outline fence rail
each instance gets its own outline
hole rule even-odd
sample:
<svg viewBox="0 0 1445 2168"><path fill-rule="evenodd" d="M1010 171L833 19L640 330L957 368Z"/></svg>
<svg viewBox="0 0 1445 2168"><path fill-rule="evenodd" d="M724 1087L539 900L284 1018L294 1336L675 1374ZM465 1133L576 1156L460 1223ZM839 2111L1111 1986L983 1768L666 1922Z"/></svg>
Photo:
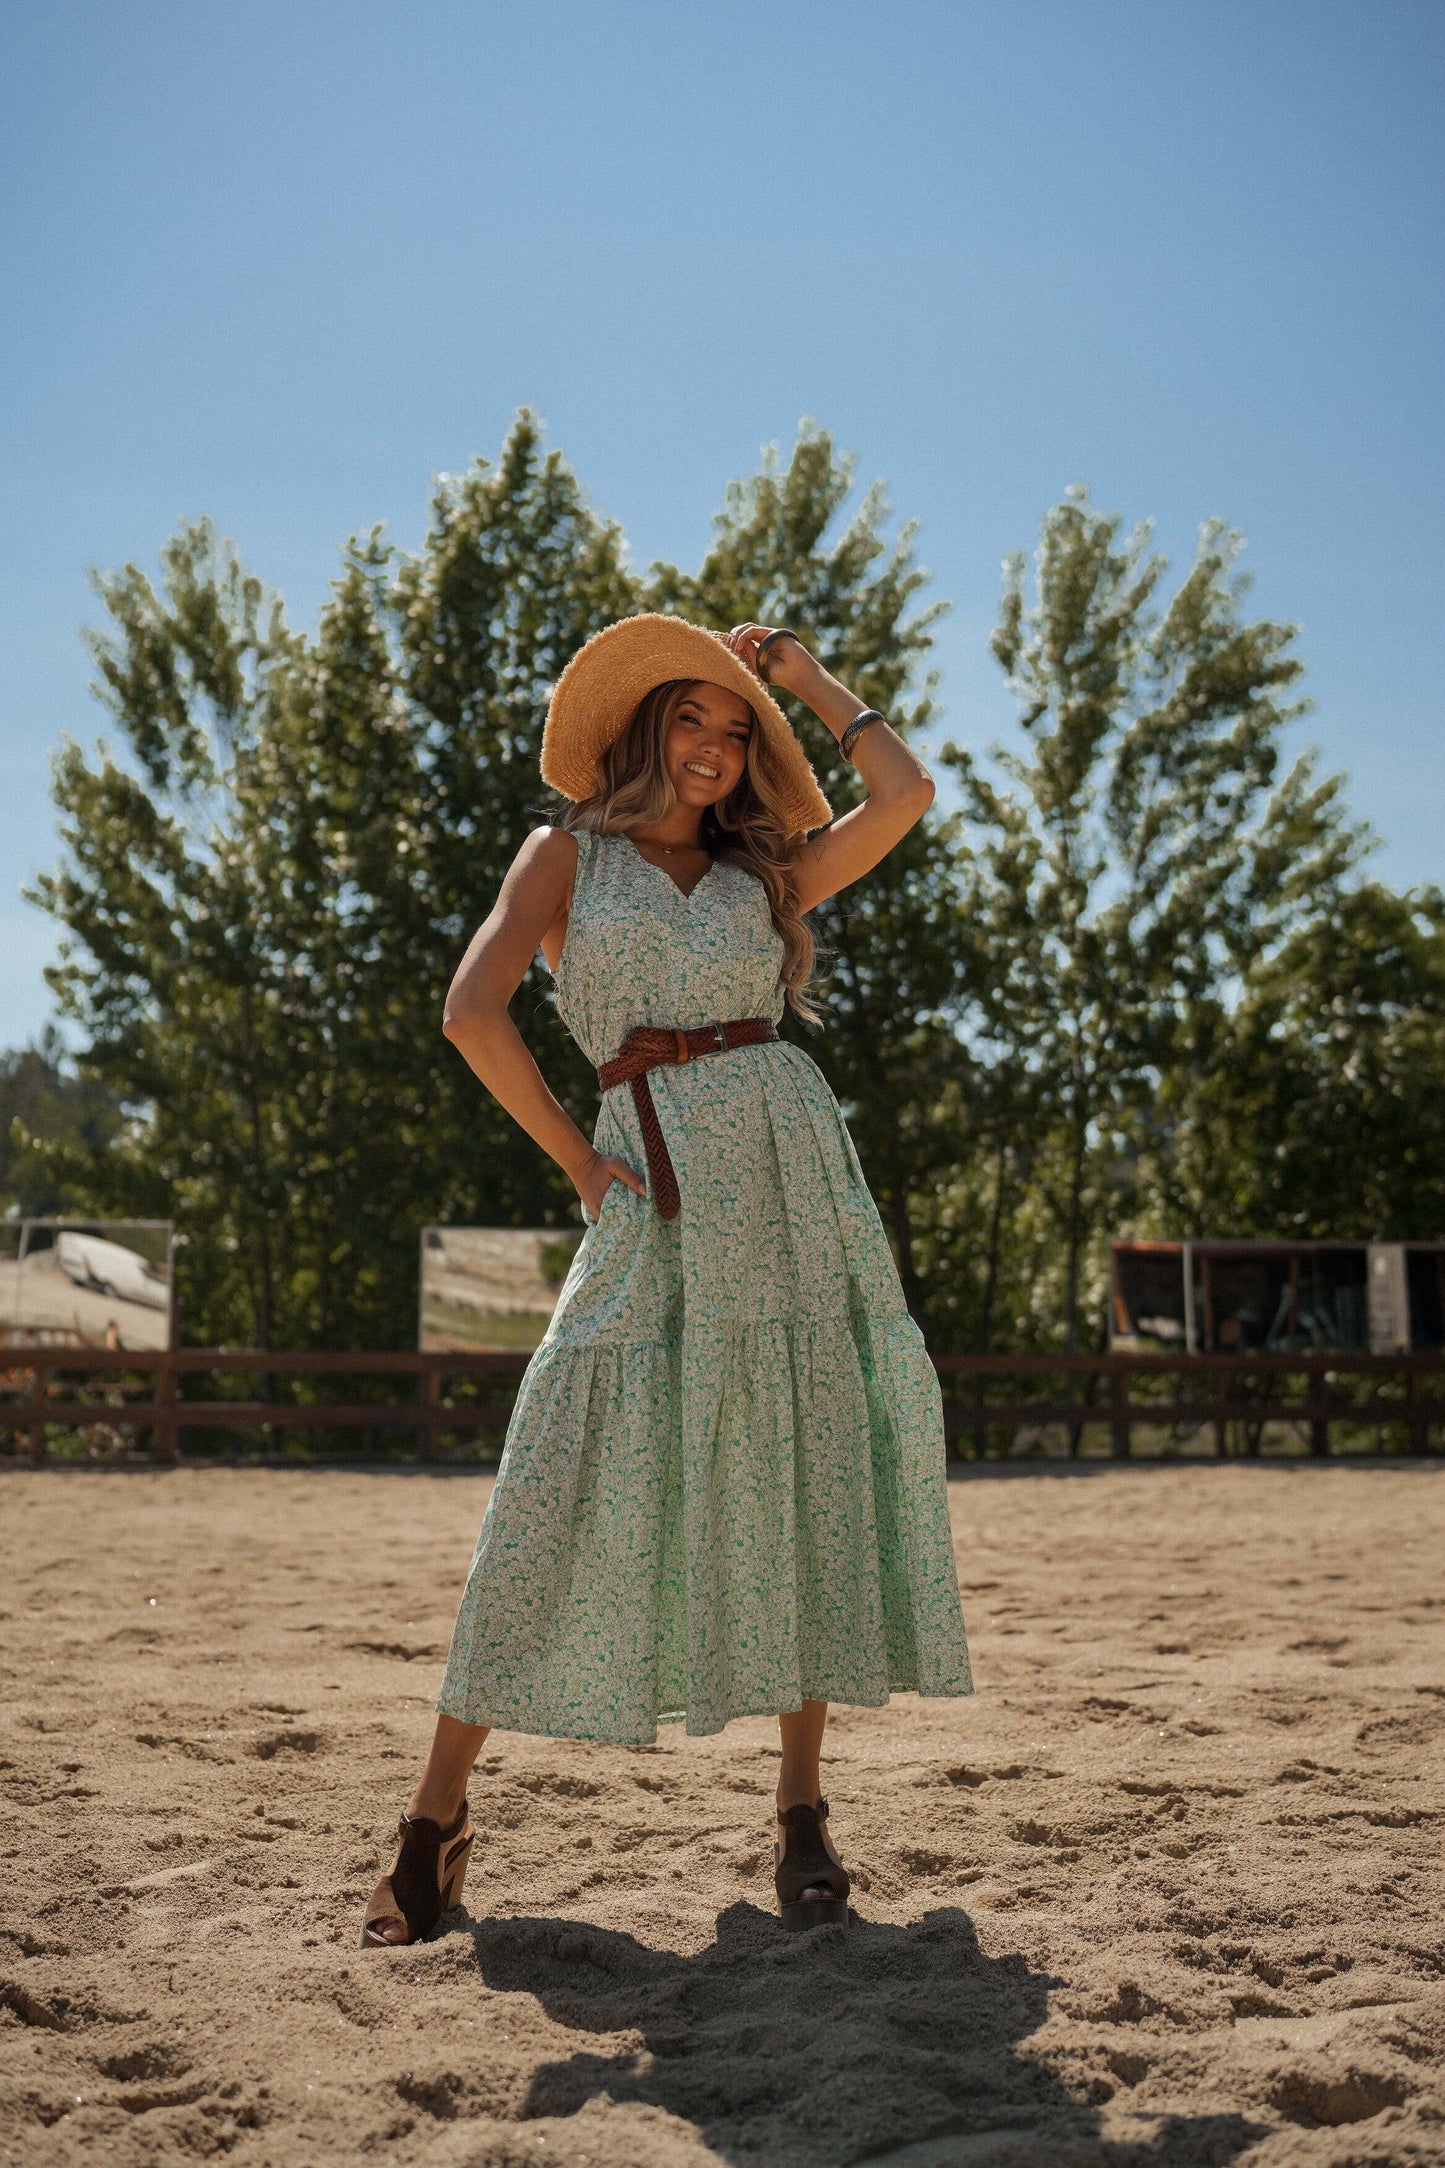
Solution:
<svg viewBox="0 0 1445 2168"><path fill-rule="evenodd" d="M186 1429L357 1429L413 1431L421 1460L439 1458L443 1434L503 1427L530 1354L229 1350L123 1351L13 1345L0 1350L0 1430L23 1438L33 1462L44 1461L49 1431L106 1425L148 1434L155 1459L174 1460ZM1016 1445L1020 1433L1060 1430L1076 1454L1088 1429L1106 1430L1114 1457L1130 1458L1136 1431L1212 1431L1216 1453L1226 1453L1232 1425L1246 1453L1258 1451L1266 1425L1301 1425L1314 1455L1329 1454L1331 1425L1399 1432L1412 1453L1433 1450L1432 1431L1445 1443L1445 1353L1389 1356L1327 1354L1161 1355L1131 1354L936 1356L949 1442L983 1456L1002 1432ZM281 1380L390 1379L409 1386L412 1397L401 1400L310 1400L276 1396ZM265 1380L265 1397L223 1399L184 1396L184 1382L249 1377ZM442 1390L447 1380L496 1381L497 1394L448 1403ZM1048 1386L1027 1397L1021 1382L1033 1378Z"/></svg>
<svg viewBox="0 0 1445 2168"><path fill-rule="evenodd" d="M1129 1458L1135 1429L1212 1429L1216 1453L1224 1457L1230 1425L1243 1432L1243 1452L1258 1453L1263 1430L1274 1423L1304 1427L1312 1455L1328 1455L1330 1425L1401 1429L1412 1452L1429 1453L1433 1429L1445 1440L1445 1353L1375 1355L1330 1353L1037 1355L1033 1356L936 1356L950 1441L971 1433L975 1452L984 1452L988 1429L1062 1426L1075 1453L1085 1426L1107 1426L1114 1457ZM988 1397L989 1381L1049 1376L1064 1383L1061 1396L1024 1401Z"/></svg>

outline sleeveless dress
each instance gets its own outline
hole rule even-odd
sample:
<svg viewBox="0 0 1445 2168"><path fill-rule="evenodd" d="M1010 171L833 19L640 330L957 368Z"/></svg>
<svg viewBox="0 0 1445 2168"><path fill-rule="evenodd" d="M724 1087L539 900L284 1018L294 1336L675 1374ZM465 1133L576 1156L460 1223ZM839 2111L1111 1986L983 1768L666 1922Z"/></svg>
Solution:
<svg viewBox="0 0 1445 2168"><path fill-rule="evenodd" d="M523 1377L454 1628L437 1710L470 1723L538 1734L646 1745L660 1720L684 1718L688 1734L713 1734L738 1715L792 1711L806 1698L878 1707L894 1689L964 1696L972 1687L948 1518L941 1393L840 1110L820 1070L803 1050L779 1040L651 1070L649 1082L682 1197L676 1220L614 1180L578 1246L548 1330ZM717 859L689 896L625 837L582 832L569 924L554 980L558 1013L594 1067L612 1056L629 1029L782 1014L781 947L761 884L741 866ZM595 1147L648 1171L636 1107L626 1084L603 1094Z"/></svg>

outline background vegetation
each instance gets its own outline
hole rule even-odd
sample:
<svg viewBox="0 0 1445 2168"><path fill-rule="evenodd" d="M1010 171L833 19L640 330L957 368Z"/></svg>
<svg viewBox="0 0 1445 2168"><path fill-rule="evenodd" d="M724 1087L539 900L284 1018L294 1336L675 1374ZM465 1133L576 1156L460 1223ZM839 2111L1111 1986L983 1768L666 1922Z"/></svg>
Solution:
<svg viewBox="0 0 1445 2168"><path fill-rule="evenodd" d="M567 1225L577 1218L572 1188L480 1088L438 1031L445 984L526 831L558 812L536 765L548 689L573 649L603 624L638 609L670 609L722 629L744 618L790 623L848 683L911 732L935 721L930 624L911 526L886 542L887 503L876 485L848 512L854 466L816 426L727 494L703 565L629 570L619 528L596 513L524 408L497 459L439 481L423 550L404 554L377 528L350 543L313 638L289 628L282 604L201 521L167 543L159 587L134 565L94 580L109 620L90 642L116 746L62 745L53 768L64 860L34 891L65 931L52 988L80 1055L67 1063L56 1039L0 1061L4 1196L11 1208L175 1217L184 1235L180 1312L187 1341L284 1347L406 1346L415 1338L417 1229L426 1221ZM937 1351L1092 1347L1102 1336L1101 1266L1110 1233L1438 1237L1445 1233L1445 901L1435 889L1400 896L1366 877L1369 837L1348 817L1339 783L1281 752L1302 672L1291 626L1248 620L1237 536L1212 520L1173 594L1148 539L1071 491L1045 518L1031 579L1022 555L1008 564L993 651L1018 701L1018 733L986 761L948 745L956 809L929 817L871 878L819 910L829 1023L803 1039L842 1099L915 1311ZM590 1125L596 1090L534 967L516 998L516 1018L561 1097ZM857 781L811 716L795 718L830 800L843 811Z"/></svg>

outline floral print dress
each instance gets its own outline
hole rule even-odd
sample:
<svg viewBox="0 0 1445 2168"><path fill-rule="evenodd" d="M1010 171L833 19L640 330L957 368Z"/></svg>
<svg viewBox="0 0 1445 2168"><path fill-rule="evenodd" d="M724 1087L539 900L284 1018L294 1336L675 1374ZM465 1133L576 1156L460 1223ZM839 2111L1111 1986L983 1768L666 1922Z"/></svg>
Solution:
<svg viewBox="0 0 1445 2168"><path fill-rule="evenodd" d="M768 1042L653 1070L648 1078L683 1200L675 1220L615 1180L582 1237L548 1330L523 1378L456 1620L437 1709L470 1723L554 1736L649 1744L660 1720L683 1718L690 1734L716 1733L734 1716L795 1710L805 1697L877 1707L896 1689L957 1696L973 1691L948 1522L941 1393L838 1104L811 1057L788 1042ZM611 1057L629 1029L782 1014L779 941L761 884L741 866L718 858L688 896L626 837L581 833L569 927L555 976L557 1010L594 1066ZM594 1143L646 1173L644 1144L629 1087L604 1093Z"/></svg>

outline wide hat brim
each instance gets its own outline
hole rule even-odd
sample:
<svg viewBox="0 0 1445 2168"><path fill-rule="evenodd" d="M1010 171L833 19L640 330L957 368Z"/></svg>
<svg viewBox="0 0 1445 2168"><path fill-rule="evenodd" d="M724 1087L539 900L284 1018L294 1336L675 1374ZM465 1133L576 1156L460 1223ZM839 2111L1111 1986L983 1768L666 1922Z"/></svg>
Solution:
<svg viewBox="0 0 1445 2168"><path fill-rule="evenodd" d="M720 634L667 614L642 614L613 623L591 637L567 664L553 690L542 736L541 769L543 780L575 803L596 791L600 756L620 736L644 696L656 685L676 679L704 680L738 693L758 716L764 759L778 792L791 835L829 825L834 814L785 716L759 679L728 646Z"/></svg>

